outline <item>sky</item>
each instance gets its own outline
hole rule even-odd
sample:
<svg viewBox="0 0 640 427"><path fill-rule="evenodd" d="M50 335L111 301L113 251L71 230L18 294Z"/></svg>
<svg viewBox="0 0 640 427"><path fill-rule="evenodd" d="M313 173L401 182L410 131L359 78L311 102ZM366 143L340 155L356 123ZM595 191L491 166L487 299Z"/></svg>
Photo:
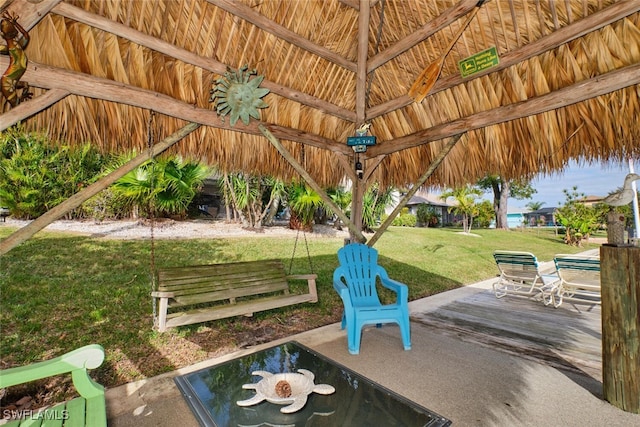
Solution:
<svg viewBox="0 0 640 427"><path fill-rule="evenodd" d="M571 190L573 186L577 186L577 192L590 196L605 196L621 187L625 177L629 172L629 162L616 163L587 165L570 164L563 173L551 176L534 178L531 182L532 187L538 191L529 199L518 200L509 199L509 205L524 208L528 202L544 202L543 207L558 207L564 204L566 200L563 189ZM635 172L640 174L640 160L634 160L633 165Z"/></svg>

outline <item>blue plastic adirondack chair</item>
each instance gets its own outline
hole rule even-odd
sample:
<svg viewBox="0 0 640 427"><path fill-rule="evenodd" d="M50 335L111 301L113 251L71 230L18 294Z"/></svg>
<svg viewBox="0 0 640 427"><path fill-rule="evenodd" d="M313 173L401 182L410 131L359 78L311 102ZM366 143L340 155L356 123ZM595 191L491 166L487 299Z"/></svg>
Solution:
<svg viewBox="0 0 640 427"><path fill-rule="evenodd" d="M344 306L344 311L341 327L347 329L348 349L351 354L359 354L362 329L365 325L375 324L379 327L384 323L397 323L400 328L404 349L408 351L411 347L408 302L408 289L406 285L389 278L385 269L378 265L378 250L359 243L353 243L343 247L338 251L339 267L334 271L333 280L334 287L342 299ZM396 303L385 305L381 304L376 288L376 278L380 278L380 283L397 294Z"/></svg>

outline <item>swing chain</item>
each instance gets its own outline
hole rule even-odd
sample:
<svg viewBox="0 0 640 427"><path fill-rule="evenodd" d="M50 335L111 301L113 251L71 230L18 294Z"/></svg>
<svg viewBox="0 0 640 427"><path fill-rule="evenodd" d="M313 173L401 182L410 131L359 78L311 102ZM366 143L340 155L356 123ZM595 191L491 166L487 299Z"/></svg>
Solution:
<svg viewBox="0 0 640 427"><path fill-rule="evenodd" d="M300 228L297 228L296 238L294 242L294 246L290 262L288 275L291 275L293 262L297 247L298 239L299 241ZM309 246L306 235L306 231L305 233L303 229L303 235L305 243L308 261L309 263L310 273L313 274L314 272L312 262L310 255Z"/></svg>
<svg viewBox="0 0 640 427"><path fill-rule="evenodd" d="M155 176L154 172L155 166L155 157L153 154L153 142L152 121L156 113L151 110L148 122L148 139L147 143L148 147L148 155L151 162L151 170L149 176L151 180L151 196L149 200L149 213L151 217L150 230L150 281L152 294L156 290L155 259L155 200ZM157 303L156 298L152 298L152 308L153 330L157 329L158 325Z"/></svg>

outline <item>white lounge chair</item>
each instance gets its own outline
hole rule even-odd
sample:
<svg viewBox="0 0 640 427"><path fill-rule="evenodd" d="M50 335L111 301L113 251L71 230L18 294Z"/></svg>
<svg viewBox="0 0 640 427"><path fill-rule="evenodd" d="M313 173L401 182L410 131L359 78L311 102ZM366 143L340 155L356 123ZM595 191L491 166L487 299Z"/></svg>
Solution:
<svg viewBox="0 0 640 427"><path fill-rule="evenodd" d="M500 274L498 281L493 284L494 293L498 299L508 294L524 295L542 299L546 306L554 301L548 293L553 287L560 280L557 274L542 274L539 269L539 264L535 255L529 252L507 251L495 251L493 255L499 270Z"/></svg>
<svg viewBox="0 0 640 427"><path fill-rule="evenodd" d="M553 303L554 307L558 307L562 304L563 300L568 300L590 304L601 304L600 260L598 256L577 255L567 254L558 254L553 258L560 281L553 286L549 293Z"/></svg>

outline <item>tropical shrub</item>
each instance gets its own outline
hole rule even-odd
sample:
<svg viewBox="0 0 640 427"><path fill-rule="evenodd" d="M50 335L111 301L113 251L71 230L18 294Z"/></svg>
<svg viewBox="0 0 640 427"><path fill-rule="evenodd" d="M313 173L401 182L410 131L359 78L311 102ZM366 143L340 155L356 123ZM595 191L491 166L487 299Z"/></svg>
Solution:
<svg viewBox="0 0 640 427"><path fill-rule="evenodd" d="M437 212L435 208L425 203L421 203L417 209L416 215L417 225L419 226L436 227L440 222L441 215Z"/></svg>
<svg viewBox="0 0 640 427"><path fill-rule="evenodd" d="M563 189L566 199L565 204L556 210L556 219L565 229L564 242L572 246L581 246L583 240L588 238L590 234L597 230L602 222L602 214L596 209L581 202L581 200L586 196L582 193L578 193L576 185L570 190Z"/></svg>
<svg viewBox="0 0 640 427"><path fill-rule="evenodd" d="M162 158L144 163L115 182L111 187L117 200L123 200L130 204L135 216L185 216L189 205L206 178L211 174L211 170L207 167L198 163L186 162L180 157L173 157L169 158Z"/></svg>
<svg viewBox="0 0 640 427"><path fill-rule="evenodd" d="M393 220L392 225L396 226L411 227L415 227L417 223L417 217L409 212L409 209L405 207L401 211L399 215Z"/></svg>
<svg viewBox="0 0 640 427"><path fill-rule="evenodd" d="M8 207L13 217L33 220L97 180L108 159L89 144L75 149L66 145L52 146L46 135L25 132L18 127L13 127L0 134L0 151L3 155L0 159L0 205ZM88 215L83 209L76 209L66 215L67 220Z"/></svg>
<svg viewBox="0 0 640 427"><path fill-rule="evenodd" d="M324 205L321 197L312 189L302 182L295 182L290 187L288 193L288 204L290 211L290 218L289 227L293 229L301 229L305 231L312 231L315 211Z"/></svg>

